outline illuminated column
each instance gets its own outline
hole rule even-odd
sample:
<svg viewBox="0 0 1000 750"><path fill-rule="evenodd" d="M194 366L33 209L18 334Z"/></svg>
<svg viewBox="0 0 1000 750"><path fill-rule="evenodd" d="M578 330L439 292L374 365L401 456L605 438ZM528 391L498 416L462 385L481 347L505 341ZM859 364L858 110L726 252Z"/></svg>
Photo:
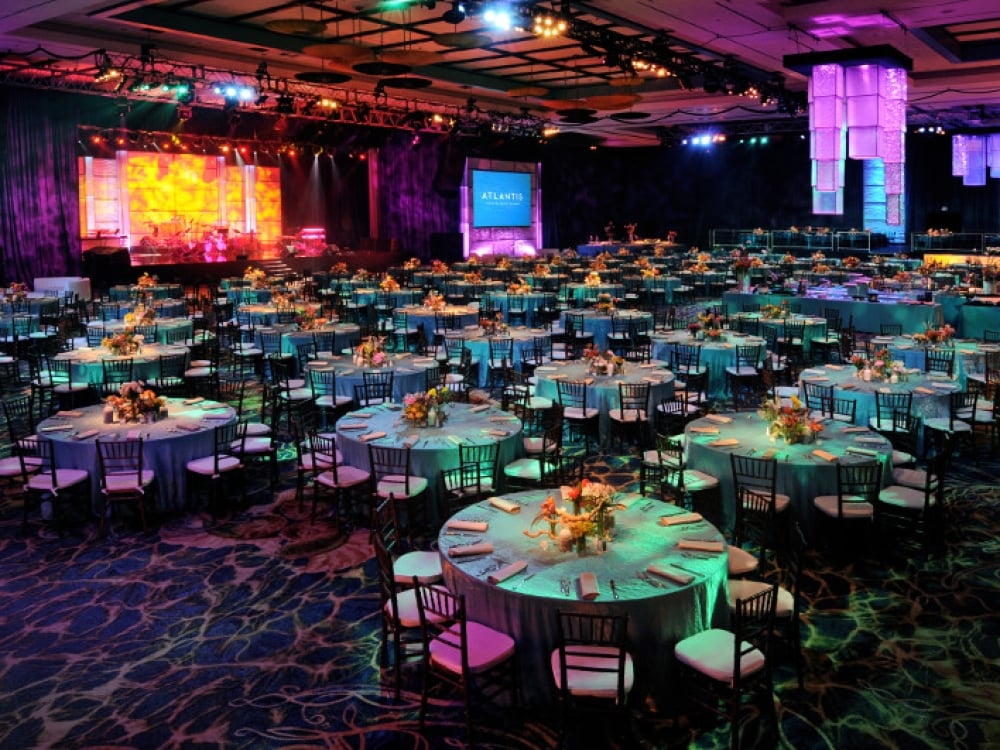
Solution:
<svg viewBox="0 0 1000 750"><path fill-rule="evenodd" d="M847 137L844 106L844 71L840 65L826 64L814 67L808 85L810 141L810 154L812 161L812 178L813 212L817 214L843 214L843 191Z"/></svg>
<svg viewBox="0 0 1000 750"><path fill-rule="evenodd" d="M970 135L953 135L952 140L953 149L952 162L952 174L963 178L963 185L970 186L982 186L986 184L986 140L984 136Z"/></svg>
<svg viewBox="0 0 1000 750"><path fill-rule="evenodd" d="M987 137L987 144L986 148L987 164L990 168L990 176L994 178L1000 178L1000 134L992 134Z"/></svg>

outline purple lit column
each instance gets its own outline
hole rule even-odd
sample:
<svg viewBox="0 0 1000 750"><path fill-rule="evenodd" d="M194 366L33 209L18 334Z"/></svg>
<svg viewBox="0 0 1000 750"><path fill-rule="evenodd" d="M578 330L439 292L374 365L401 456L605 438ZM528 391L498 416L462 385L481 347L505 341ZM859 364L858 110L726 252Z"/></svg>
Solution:
<svg viewBox="0 0 1000 750"><path fill-rule="evenodd" d="M843 67L836 64L824 64L813 67L808 89L810 138L812 169L813 211L817 214L843 214L843 190L846 152L845 91Z"/></svg>

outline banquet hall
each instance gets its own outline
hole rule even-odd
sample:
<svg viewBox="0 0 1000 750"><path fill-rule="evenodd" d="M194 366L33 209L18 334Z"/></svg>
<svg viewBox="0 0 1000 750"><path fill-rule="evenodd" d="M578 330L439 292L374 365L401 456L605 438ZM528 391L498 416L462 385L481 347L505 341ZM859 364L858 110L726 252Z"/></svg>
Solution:
<svg viewBox="0 0 1000 750"><path fill-rule="evenodd" d="M6 747L954 748L997 744L997 476L1000 471L1000 188L1000 12L985 0L754 4L446 1L57 3L13 8L0 22L0 396L0 560L2 564L0 743Z"/></svg>

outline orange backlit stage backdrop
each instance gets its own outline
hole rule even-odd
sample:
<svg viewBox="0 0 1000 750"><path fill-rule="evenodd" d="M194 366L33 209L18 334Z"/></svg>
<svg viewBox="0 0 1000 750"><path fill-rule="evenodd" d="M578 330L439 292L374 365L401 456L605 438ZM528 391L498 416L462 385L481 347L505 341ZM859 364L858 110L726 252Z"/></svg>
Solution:
<svg viewBox="0 0 1000 750"><path fill-rule="evenodd" d="M142 152L120 152L115 159L80 158L81 229L85 237L121 235L132 250L134 262L178 262L226 260L241 254L259 255L259 248L275 246L281 236L281 208L279 168L227 163L222 157Z"/></svg>

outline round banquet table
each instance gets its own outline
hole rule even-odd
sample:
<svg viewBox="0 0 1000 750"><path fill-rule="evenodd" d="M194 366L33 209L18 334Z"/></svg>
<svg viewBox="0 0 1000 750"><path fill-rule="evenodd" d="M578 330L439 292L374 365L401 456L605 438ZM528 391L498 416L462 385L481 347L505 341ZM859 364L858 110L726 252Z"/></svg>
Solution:
<svg viewBox="0 0 1000 750"><path fill-rule="evenodd" d="M648 409L651 417L661 400L672 396L674 387L674 373L667 369L667 362L654 361L646 364L627 363L625 374L593 376L589 374L589 365L580 361L571 361L567 363L557 362L535 368L536 385L535 390L537 396L559 402L557 381L561 379L576 381L590 380L587 391L587 406L600 410L599 433L602 437L602 445L608 439L610 427L609 413L620 407L619 383L636 383L649 382L651 386Z"/></svg>
<svg viewBox="0 0 1000 750"><path fill-rule="evenodd" d="M124 359L124 357L113 355L103 347L81 347L74 350L59 353L55 359L70 360L73 381L100 384L104 379L103 359ZM185 353L189 351L188 347L183 345L148 344L144 343L140 353L132 354L134 379L145 381L160 375L160 358L162 354Z"/></svg>
<svg viewBox="0 0 1000 750"><path fill-rule="evenodd" d="M700 365L709 367L708 395L710 399L723 400L728 399L725 368L735 364L735 345L766 345L763 338L728 331L722 338L709 340L695 339L685 330L678 330L665 334L653 334L652 339L652 357L669 361L674 344L700 345Z"/></svg>
<svg viewBox="0 0 1000 750"><path fill-rule="evenodd" d="M349 347L352 341L360 336L360 325L353 323L338 323L324 325L317 329L301 331L297 325L275 325L274 328L282 331L281 342L281 352L295 355L297 344L308 343L314 341L313 332L319 333L332 331L334 335L333 353L338 353Z"/></svg>
<svg viewBox="0 0 1000 750"><path fill-rule="evenodd" d="M411 305L396 308L396 312L405 312L407 316L407 322L410 328L416 328L422 323L424 327L425 333L429 339L436 328L435 310L422 305ZM460 327L478 328L479 314L478 307L447 305L438 312L455 315Z"/></svg>
<svg viewBox="0 0 1000 750"><path fill-rule="evenodd" d="M527 704L552 703L557 699L548 659L557 642L558 610L590 614L628 614L630 648L635 660L635 684L632 701L649 697L667 706L676 689L673 645L684 637L729 622L726 552L686 553L676 545L682 538L721 541L723 536L708 522L669 526L659 525L660 515L681 513L679 508L635 495L621 495L617 498L629 507L615 513L614 537L602 552L589 540L586 554L562 550L545 536L533 539L525 535L550 489L506 494L502 497L521 505L520 513L504 513L485 502L462 509L442 527L438 541L447 588L465 596L469 618L496 628L514 637L519 654L522 691ZM695 578L684 585L651 574L652 584L637 575L652 563L668 567L679 565ZM477 557L449 556L449 548L479 541L490 542L493 553ZM528 566L520 573L493 586L487 576L500 565L523 560ZM600 594L593 600L581 599L577 583L582 572L596 575ZM481 520L490 524L484 533L454 532L448 528L451 520ZM560 591L563 578L571 582L569 595ZM617 599L610 586L611 579L616 583Z"/></svg>
<svg viewBox="0 0 1000 750"><path fill-rule="evenodd" d="M905 334L901 336L876 336L871 339L873 350L888 349L894 359L902 361L907 368L925 370L928 347L914 344L912 334ZM960 340L952 342L950 346L955 350L954 365L954 373L959 383L964 383L968 372L981 372L984 364L985 353L991 350L997 351L998 347L974 341Z"/></svg>
<svg viewBox="0 0 1000 750"><path fill-rule="evenodd" d="M166 343L167 331L183 330L185 334L184 339L191 340L193 331L193 324L190 319L182 317L156 318L153 323L157 326L157 337L158 343ZM111 336L125 331L127 325L122 321L91 321L86 324L88 329L97 330L103 328L106 335Z"/></svg>
<svg viewBox="0 0 1000 750"><path fill-rule="evenodd" d="M906 382L892 383L877 381L864 381L856 376L856 368L852 365L827 365L805 369L800 374L800 382L805 381L815 382L820 385L834 385L835 396L857 401L855 424L866 425L876 415L875 392L891 393L910 392L912 396L911 412L923 419L948 416L950 398L949 394L960 389L960 383L942 374L929 374L911 371Z"/></svg>
<svg viewBox="0 0 1000 750"><path fill-rule="evenodd" d="M401 403L405 395L426 390L426 369L436 364L434 358L423 358L415 357L408 353L392 355L391 366L376 369L371 368L357 367L350 356L340 355L314 360L308 363L309 369L319 368L328 369L332 368L336 374L336 394L354 398L355 394L354 386L363 384L365 371L373 372L390 370L394 373L392 396L393 400Z"/></svg>
<svg viewBox="0 0 1000 750"><path fill-rule="evenodd" d="M736 318L731 324L733 328L737 328L739 320L754 321L758 322L761 327L768 325L776 327L779 338L785 335L785 322L803 323L802 347L808 361L811 348L811 341L815 338L825 338L827 331L827 322L825 318L817 317L792 315L787 318L767 318L758 313L746 313L740 312L731 317Z"/></svg>
<svg viewBox="0 0 1000 750"><path fill-rule="evenodd" d="M478 377L478 383L485 384L489 382L488 377L490 354L490 336L484 335L481 328L476 327L475 332L471 329L446 332L446 338L457 337L464 337L464 346L470 350L474 362L478 361L479 370ZM528 328L524 326L519 326L508 329L507 333L497 338L509 337L513 341L513 356L511 366L519 367L522 360L522 354L524 350L533 348L535 338L551 338L551 332L542 328Z"/></svg>
<svg viewBox="0 0 1000 750"><path fill-rule="evenodd" d="M569 314L583 315L584 332L594 333L594 346L603 351L607 348L607 339L612 327L612 318L609 314L599 313L594 310L573 310L562 313L562 327L566 328L566 319ZM631 321L646 321L651 333L653 326L653 321L651 313L624 309L615 311L615 316L622 320Z"/></svg>
<svg viewBox="0 0 1000 750"><path fill-rule="evenodd" d="M521 437L522 426L520 420L494 406L484 408L464 403L453 403L444 407L449 416L443 428L415 427L402 419L402 407L398 404L371 406L347 414L337 422L337 443L346 464L370 470L368 444L399 447L411 444L411 475L427 477L429 483L429 510L431 521L437 520L443 488L439 473L459 466L459 445L499 444L497 482L503 482L502 467L521 456L523 449ZM384 437L370 438L384 432Z"/></svg>
<svg viewBox="0 0 1000 750"><path fill-rule="evenodd" d="M144 439L144 467L154 470L157 479L156 510L161 512L183 510L189 506L186 465L189 460L213 454L214 448L214 426L233 422L238 418L235 410L218 402L204 401L194 405L185 405L183 399L167 398L168 417L152 423L103 423L104 406L100 405L77 409L72 412L63 412L38 424L38 434L61 443L57 451L58 467L85 469L90 472L92 497L95 509L99 506L100 478L96 441L120 440L140 436Z"/></svg>
<svg viewBox="0 0 1000 750"><path fill-rule="evenodd" d="M722 496L722 512L725 528L732 528L735 517L735 495L730 456L734 453L756 457L774 457L777 461L777 492L790 496L793 516L800 524L807 539L814 539L815 516L813 500L817 495L837 492L837 462L861 462L877 458L883 466L883 482L887 484L891 478L891 446L885 438L868 428L825 420L825 428L815 443L788 445L780 438L772 443L766 433L766 422L753 411L721 415L713 415L693 421L685 427L685 441L688 467L702 471L719 479ZM836 457L834 462L816 455L813 451L823 451ZM736 444L716 445L731 440Z"/></svg>

